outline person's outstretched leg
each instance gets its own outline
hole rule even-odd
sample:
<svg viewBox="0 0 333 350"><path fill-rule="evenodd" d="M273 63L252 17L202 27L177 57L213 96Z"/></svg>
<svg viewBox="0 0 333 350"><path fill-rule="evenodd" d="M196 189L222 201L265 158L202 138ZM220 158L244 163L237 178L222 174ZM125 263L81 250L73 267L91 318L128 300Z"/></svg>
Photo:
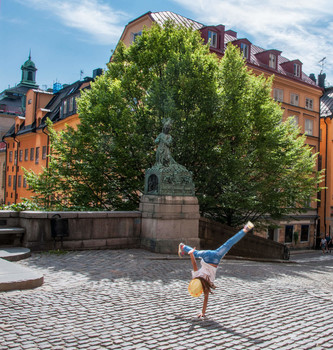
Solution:
<svg viewBox="0 0 333 350"><path fill-rule="evenodd" d="M225 256L227 252L247 234L254 226L251 222L249 222L244 226L245 227L229 239L221 246L217 249L216 250L216 257L219 259L218 262Z"/></svg>

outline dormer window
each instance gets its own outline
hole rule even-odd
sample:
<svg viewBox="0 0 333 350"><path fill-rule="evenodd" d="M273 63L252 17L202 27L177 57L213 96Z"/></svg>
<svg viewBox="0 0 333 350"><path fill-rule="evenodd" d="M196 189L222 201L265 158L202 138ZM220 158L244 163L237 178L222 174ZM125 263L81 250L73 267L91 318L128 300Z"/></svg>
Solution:
<svg viewBox="0 0 333 350"><path fill-rule="evenodd" d="M276 55L275 55L271 53L269 55L269 67L275 69L276 69Z"/></svg>
<svg viewBox="0 0 333 350"><path fill-rule="evenodd" d="M210 46L216 48L217 46L217 33L212 31L208 31L208 40L210 40Z"/></svg>
<svg viewBox="0 0 333 350"><path fill-rule="evenodd" d="M300 77L300 73L301 69L300 70L300 65L296 63L294 63L293 67L294 71L294 75L297 77Z"/></svg>
<svg viewBox="0 0 333 350"><path fill-rule="evenodd" d="M67 114L67 101L66 99L63 103L63 114Z"/></svg>
<svg viewBox="0 0 333 350"><path fill-rule="evenodd" d="M249 58L249 45L245 44L246 43L241 43L240 46L240 48L244 58L247 59Z"/></svg>

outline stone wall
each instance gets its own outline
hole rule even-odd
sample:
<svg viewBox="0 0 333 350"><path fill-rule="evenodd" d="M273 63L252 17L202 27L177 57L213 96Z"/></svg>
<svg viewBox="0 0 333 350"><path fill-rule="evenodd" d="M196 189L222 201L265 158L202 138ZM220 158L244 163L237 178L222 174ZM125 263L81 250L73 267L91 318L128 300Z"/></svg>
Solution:
<svg viewBox="0 0 333 350"><path fill-rule="evenodd" d="M164 228L156 237L146 227L146 233L150 233L147 237L142 233L143 227L153 224L147 221L145 226L142 220L148 218L146 211L120 212L115 211L103 212L48 212L26 211L19 212L7 211L0 211L0 226L21 227L26 230L21 245L34 251L42 251L62 248L70 250L99 249L145 248L160 253L177 253L177 244L181 241L201 249L215 249L238 231L237 230L213 221L203 218L191 211L191 216L188 211L191 206L186 205L186 213L181 210L177 213L175 221L174 213L167 210L169 214L160 218ZM262 238L249 233L230 250L229 255L254 258L281 259L286 258L285 245ZM63 238L61 247L61 237L56 237L56 243L51 234L51 220L56 215L68 220L68 236ZM187 224L195 219L199 223L199 227L192 227L193 235L188 232L179 224L181 218ZM155 215L150 215L150 219L159 217L158 206L151 212ZM156 248L147 245L148 238L156 241ZM166 223L171 230L167 239L162 239L166 234L165 227ZM198 238L194 238L194 231L199 230ZM197 207L197 203L192 202L193 210Z"/></svg>
<svg viewBox="0 0 333 350"><path fill-rule="evenodd" d="M0 214L0 220L6 220L8 226L14 226L23 227L26 231L23 238L22 246L26 247L34 251L57 249L61 247L61 238L57 237L55 241L51 234L51 220L56 214L60 215L61 219L68 219L68 237L63 237L63 249L101 249L136 248L140 247L141 221L141 213L139 212L49 212L26 211L18 212L1 211Z"/></svg>
<svg viewBox="0 0 333 350"><path fill-rule="evenodd" d="M285 259L289 257L288 250L284 245L255 235L249 232L245 237L232 248L228 254L234 256L236 256L259 259ZM238 230L205 218L200 218L199 227L199 236L201 245L201 249L215 249L221 245L236 233Z"/></svg>

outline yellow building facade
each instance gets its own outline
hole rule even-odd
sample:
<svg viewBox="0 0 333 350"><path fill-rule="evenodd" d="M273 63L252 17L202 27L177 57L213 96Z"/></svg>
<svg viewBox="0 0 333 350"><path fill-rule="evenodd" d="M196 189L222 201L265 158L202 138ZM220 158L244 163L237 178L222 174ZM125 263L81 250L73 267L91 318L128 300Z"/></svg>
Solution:
<svg viewBox="0 0 333 350"><path fill-rule="evenodd" d="M264 74L266 77L274 75L272 97L281 104L283 111L283 120L291 116L300 129L300 133L306 135L306 141L312 148L314 154L320 151L320 98L324 91L308 76L302 71L302 62L298 59L290 60L283 56L281 51L274 49L264 49L255 45L245 38L238 38L235 31L226 29L224 25L208 26L171 12L149 12L128 23L123 32L120 39L127 47L140 36L144 27L149 28L155 23L162 25L168 20L172 20L178 24L189 27L199 31L205 43L210 42L210 50L219 57L223 57L224 51L229 43L238 46L243 55L249 69L258 75ZM282 221L272 223L272 227L264 232L257 232L257 234L269 239L284 243L293 248L309 248L314 247L318 231L319 222L317 202L309 200L309 206L304 214L297 214L288 216ZM297 244L293 240L296 232L299 238Z"/></svg>

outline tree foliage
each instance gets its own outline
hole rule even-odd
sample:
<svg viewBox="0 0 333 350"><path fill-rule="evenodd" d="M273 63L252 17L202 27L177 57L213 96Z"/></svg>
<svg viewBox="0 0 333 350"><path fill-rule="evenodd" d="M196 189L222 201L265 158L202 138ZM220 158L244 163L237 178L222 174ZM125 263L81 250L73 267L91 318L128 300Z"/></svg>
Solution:
<svg viewBox="0 0 333 350"><path fill-rule="evenodd" d="M79 101L80 124L76 130L70 129L56 134L50 126L52 152L48 167L39 176L29 172L28 182L35 193L36 200L50 208L131 210L137 209L144 182L144 171L155 163L155 138L161 131L163 119L169 117L173 122L172 134L174 141L172 153L176 161L192 171L202 215L236 226L249 219L256 221L267 213L276 219L287 213L303 210L305 204L315 193L321 175L314 171L315 157L291 121L282 122L282 109L270 98L272 79L257 77L247 70L243 59L237 47L229 46L222 60L210 53L208 45L204 45L198 32L169 22L162 28L155 24L127 48L120 42L106 72L91 85L91 89L84 93Z"/></svg>

